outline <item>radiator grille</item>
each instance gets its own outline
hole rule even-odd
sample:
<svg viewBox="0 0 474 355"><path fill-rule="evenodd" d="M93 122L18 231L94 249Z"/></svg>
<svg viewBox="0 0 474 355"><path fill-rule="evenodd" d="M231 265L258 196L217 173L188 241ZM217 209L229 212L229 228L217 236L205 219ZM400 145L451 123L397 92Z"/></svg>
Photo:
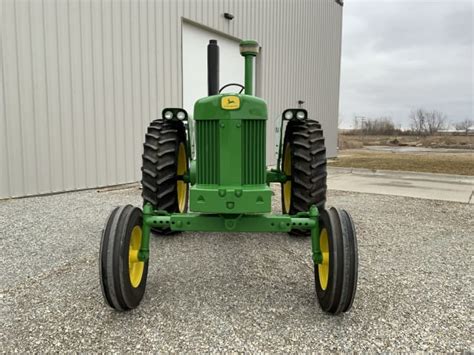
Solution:
<svg viewBox="0 0 474 355"><path fill-rule="evenodd" d="M244 185L253 184L264 184L266 181L266 160L265 153L266 143L265 120L243 120L242 125L243 129L242 134L242 182Z"/></svg>
<svg viewBox="0 0 474 355"><path fill-rule="evenodd" d="M219 184L219 137L218 120L210 120L208 121L196 121L196 139L197 157L196 155L197 163L197 181L202 184Z"/></svg>

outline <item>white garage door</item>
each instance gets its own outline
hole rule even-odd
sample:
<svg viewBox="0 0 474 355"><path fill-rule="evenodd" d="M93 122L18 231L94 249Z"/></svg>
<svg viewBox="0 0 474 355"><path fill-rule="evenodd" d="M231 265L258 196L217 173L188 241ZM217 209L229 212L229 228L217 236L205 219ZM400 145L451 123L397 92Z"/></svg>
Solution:
<svg viewBox="0 0 474 355"><path fill-rule="evenodd" d="M220 50L220 87L228 83L236 83L243 84L244 80L244 59L239 52L239 42L187 23L183 23L183 49L182 53L183 73L183 105L189 114L193 116L193 109L195 101L208 95L207 83L207 46L210 39L217 39ZM224 91L239 91L239 87L230 87Z"/></svg>

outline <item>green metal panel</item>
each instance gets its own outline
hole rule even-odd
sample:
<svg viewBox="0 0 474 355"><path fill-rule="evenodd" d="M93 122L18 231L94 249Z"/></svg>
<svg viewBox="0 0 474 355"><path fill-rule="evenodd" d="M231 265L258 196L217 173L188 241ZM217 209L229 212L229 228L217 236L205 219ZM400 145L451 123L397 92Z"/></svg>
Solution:
<svg viewBox="0 0 474 355"><path fill-rule="evenodd" d="M225 119L219 121L220 148L220 185L241 185L241 174L242 168L246 163L242 158L241 150L242 122L241 120L223 120Z"/></svg>
<svg viewBox="0 0 474 355"><path fill-rule="evenodd" d="M236 94L222 94L208 97L201 99L195 104L194 117L196 124L196 184L190 187L190 210L194 212L211 213L267 213L271 211L271 191L266 183L265 141L267 112L266 103L261 99L253 96Z"/></svg>
<svg viewBox="0 0 474 355"><path fill-rule="evenodd" d="M266 182L265 141L266 120L256 120L225 119L221 120L199 120L196 125L197 159L196 169L197 173L197 181L190 189L190 210L195 212L212 213L266 213L271 211L271 191Z"/></svg>
<svg viewBox="0 0 474 355"><path fill-rule="evenodd" d="M165 228L169 226L173 231L189 231L220 232L224 231L233 232L290 232L293 228L304 229L314 229L318 227L318 220L308 217L294 217L287 215L274 215L270 214L258 215L205 215L193 213L186 214L158 215L146 217L145 224L149 226L160 228Z"/></svg>
<svg viewBox="0 0 474 355"><path fill-rule="evenodd" d="M271 211L271 202L272 192L268 185L229 186L219 185L202 185L198 184L191 187L190 194L190 210L194 212L211 213L267 213Z"/></svg>
<svg viewBox="0 0 474 355"><path fill-rule="evenodd" d="M241 214L221 214L177 213L169 214L165 211L161 211L153 210L153 206L148 202L143 209L142 240L139 255L140 260L146 261L149 257L149 241L152 227L159 228L170 228L175 231L234 232L288 232L294 229L301 229L310 230L312 243L313 259L315 263L322 263L322 256L319 241L319 212L316 206L312 206L308 212L301 212L293 216L287 215L283 215L261 214L257 215Z"/></svg>
<svg viewBox="0 0 474 355"><path fill-rule="evenodd" d="M246 120L242 122L242 157L243 161L242 172L242 184L247 185L262 184L266 184L266 158L265 154L266 140L266 122L259 120Z"/></svg>
<svg viewBox="0 0 474 355"><path fill-rule="evenodd" d="M196 121L196 158L197 162L196 166L197 182L204 184L220 184L219 173L219 154L220 150L219 139L219 121L209 121Z"/></svg>
<svg viewBox="0 0 474 355"><path fill-rule="evenodd" d="M254 56L252 55L246 55L245 58L245 94L249 95L253 95L253 62Z"/></svg>
<svg viewBox="0 0 474 355"><path fill-rule="evenodd" d="M264 100L254 96L238 94L232 94L221 94L202 98L197 101L194 107L194 118L196 121L203 120L226 120L230 119L257 120L267 120L267 106ZM238 109L226 110L221 107L222 97L235 96L239 98L240 102L240 106Z"/></svg>

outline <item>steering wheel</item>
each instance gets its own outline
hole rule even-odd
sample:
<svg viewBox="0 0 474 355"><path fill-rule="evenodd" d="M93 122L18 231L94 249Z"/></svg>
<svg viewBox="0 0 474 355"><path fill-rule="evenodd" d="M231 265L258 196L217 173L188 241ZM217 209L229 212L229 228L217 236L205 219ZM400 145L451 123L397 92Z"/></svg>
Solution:
<svg viewBox="0 0 474 355"><path fill-rule="evenodd" d="M239 92L240 95L245 88L243 85L236 83L230 83L228 84L227 84L220 88L219 93L220 93L226 88L230 86L237 86L241 88L241 90Z"/></svg>

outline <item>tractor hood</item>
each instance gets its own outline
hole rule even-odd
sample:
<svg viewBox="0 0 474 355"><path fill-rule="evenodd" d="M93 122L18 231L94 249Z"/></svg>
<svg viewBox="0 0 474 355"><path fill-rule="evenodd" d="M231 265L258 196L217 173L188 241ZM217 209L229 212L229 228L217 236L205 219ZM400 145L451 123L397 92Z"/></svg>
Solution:
<svg viewBox="0 0 474 355"><path fill-rule="evenodd" d="M257 97L250 95L227 93L226 94L222 94L205 97L196 101L194 108L194 114L193 118L196 120L223 120L227 119L250 120L267 120L267 106L265 101Z"/></svg>

